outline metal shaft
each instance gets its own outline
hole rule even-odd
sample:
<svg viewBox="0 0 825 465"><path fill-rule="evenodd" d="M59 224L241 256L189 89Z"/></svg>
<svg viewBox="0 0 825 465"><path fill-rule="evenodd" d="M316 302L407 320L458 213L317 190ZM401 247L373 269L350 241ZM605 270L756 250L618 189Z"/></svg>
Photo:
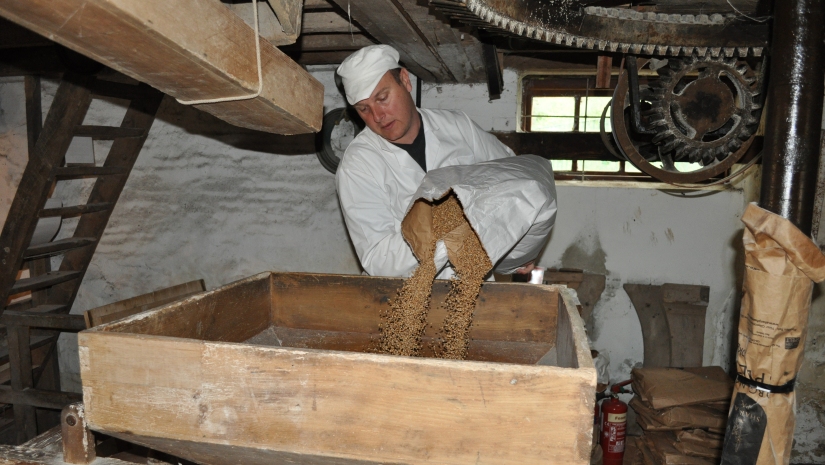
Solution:
<svg viewBox="0 0 825 465"><path fill-rule="evenodd" d="M775 2L764 148L760 206L788 219L808 235L811 231L818 163L823 102L823 21L825 11L822 0L784 0Z"/></svg>

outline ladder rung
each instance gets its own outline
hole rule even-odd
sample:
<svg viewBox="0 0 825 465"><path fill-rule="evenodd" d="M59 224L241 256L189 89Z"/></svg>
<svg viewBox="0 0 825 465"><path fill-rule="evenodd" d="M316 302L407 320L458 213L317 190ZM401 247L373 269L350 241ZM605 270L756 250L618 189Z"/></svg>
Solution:
<svg viewBox="0 0 825 465"><path fill-rule="evenodd" d="M145 128L135 128L125 127L105 126L82 125L76 127L74 133L75 136L91 137L94 139L111 140L120 138L137 137L143 136L145 133Z"/></svg>
<svg viewBox="0 0 825 465"><path fill-rule="evenodd" d="M29 247L24 253L24 259L47 256L57 255L66 251L82 247L92 244L96 242L95 238L87 237L74 237Z"/></svg>
<svg viewBox="0 0 825 465"><path fill-rule="evenodd" d="M97 203L49 209L44 209L40 211L39 217L54 217L59 216L64 217L70 217L88 213L96 212L110 209L113 204L106 202L102 203Z"/></svg>
<svg viewBox="0 0 825 465"><path fill-rule="evenodd" d="M59 179L71 179L102 176L113 175L119 175L128 174L129 170L121 167L97 166L69 166L67 167L60 167L55 169L55 177Z"/></svg>
<svg viewBox="0 0 825 465"><path fill-rule="evenodd" d="M47 273L36 277L21 279L15 282L10 291L9 295L13 295L24 292L42 289L74 279L83 275L81 271L57 271Z"/></svg>
<svg viewBox="0 0 825 465"><path fill-rule="evenodd" d="M13 325L69 331L81 331L87 328L83 315L52 314L34 313L30 311L5 311L0 317L0 323L10 326Z"/></svg>

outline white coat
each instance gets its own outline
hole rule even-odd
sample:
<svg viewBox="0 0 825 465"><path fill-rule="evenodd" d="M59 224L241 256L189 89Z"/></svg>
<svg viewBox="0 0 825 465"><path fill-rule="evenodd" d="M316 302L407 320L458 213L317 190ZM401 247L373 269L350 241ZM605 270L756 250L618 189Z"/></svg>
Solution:
<svg viewBox="0 0 825 465"><path fill-rule="evenodd" d="M419 263L401 234L401 223L416 191L425 175L423 170L406 151L390 143L366 127L349 145L336 172L338 194L350 237L364 269L370 276L410 276ZM492 135L483 130L464 113L455 111L419 109L425 132L427 170L456 165L468 165L515 155L512 151ZM446 250L441 243L436 252L436 264L439 269L447 262ZM446 270L438 276L444 278L452 275L451 270Z"/></svg>

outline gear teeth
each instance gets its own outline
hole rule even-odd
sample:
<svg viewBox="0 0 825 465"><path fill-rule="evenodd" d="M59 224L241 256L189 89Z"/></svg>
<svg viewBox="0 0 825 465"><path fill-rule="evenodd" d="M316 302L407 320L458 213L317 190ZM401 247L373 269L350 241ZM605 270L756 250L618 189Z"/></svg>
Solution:
<svg viewBox="0 0 825 465"><path fill-rule="evenodd" d="M663 45L659 45L655 47L655 52L657 55L664 56L666 55L668 50L668 46Z"/></svg>
<svg viewBox="0 0 825 465"><path fill-rule="evenodd" d="M744 76L749 69L749 68L747 65L743 64L742 65L735 68L736 70L740 75Z"/></svg>
<svg viewBox="0 0 825 465"><path fill-rule="evenodd" d="M705 57L707 53L708 47L696 47L695 49L698 56L703 58Z"/></svg>
<svg viewBox="0 0 825 465"><path fill-rule="evenodd" d="M722 49L721 47L711 47L710 49L711 55L713 58L717 58L720 56Z"/></svg>
<svg viewBox="0 0 825 465"><path fill-rule="evenodd" d="M673 140L666 143L661 146L661 151L666 153L674 151L674 150L677 146L681 145L679 140L674 138Z"/></svg>
<svg viewBox="0 0 825 465"><path fill-rule="evenodd" d="M763 52L763 48L761 47L755 47L753 48L752 49L754 58L755 57L761 57L761 56Z"/></svg>
<svg viewBox="0 0 825 465"><path fill-rule="evenodd" d="M653 137L652 141L655 145L661 142L670 137L673 137L673 134L671 130L667 130L658 134Z"/></svg>
<svg viewBox="0 0 825 465"><path fill-rule="evenodd" d="M696 17L697 22L700 24L708 24L710 23L710 19L708 15L704 14L701 14Z"/></svg>
<svg viewBox="0 0 825 465"><path fill-rule="evenodd" d="M619 43L614 42L610 42L608 46L608 48L611 52L615 52L617 51L619 47Z"/></svg>
<svg viewBox="0 0 825 465"><path fill-rule="evenodd" d="M622 54L623 53L628 53L630 49L630 44L623 43L619 43L619 48Z"/></svg>
<svg viewBox="0 0 825 465"><path fill-rule="evenodd" d="M656 45L647 44L642 47L644 53L648 55L652 55L654 52L656 47L654 46Z"/></svg>
<svg viewBox="0 0 825 465"><path fill-rule="evenodd" d="M725 47L724 50L724 56L727 57L734 57L736 52L736 51L735 47Z"/></svg>
<svg viewBox="0 0 825 465"><path fill-rule="evenodd" d="M631 46L631 50L633 54L637 54L641 53L643 47L642 44L632 44Z"/></svg>
<svg viewBox="0 0 825 465"><path fill-rule="evenodd" d="M710 17L710 22L713 24L721 24L724 22L724 18L721 14L715 13L717 14L712 14Z"/></svg>
<svg viewBox="0 0 825 465"><path fill-rule="evenodd" d="M744 58L746 58L748 55L748 47L737 47L737 52L739 57Z"/></svg>
<svg viewBox="0 0 825 465"><path fill-rule="evenodd" d="M607 46L607 41L601 40L599 40L597 44L597 46L598 50L603 51L604 51Z"/></svg>

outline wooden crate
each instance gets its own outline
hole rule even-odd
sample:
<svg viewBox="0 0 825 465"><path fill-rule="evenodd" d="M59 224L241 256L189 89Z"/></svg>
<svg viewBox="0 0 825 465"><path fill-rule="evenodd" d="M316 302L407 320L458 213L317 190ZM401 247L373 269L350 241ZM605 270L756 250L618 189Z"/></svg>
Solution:
<svg viewBox="0 0 825 465"><path fill-rule="evenodd" d="M80 358L85 408L89 424L95 430L205 464L559 464L589 464L596 375L581 320L564 287L521 284L485 283L472 326L471 360L459 361L366 354L377 333L380 312L403 282L399 279L317 274L263 273L178 302L79 333ZM436 330L445 317L440 305L448 289L446 281L436 283L430 320Z"/></svg>

